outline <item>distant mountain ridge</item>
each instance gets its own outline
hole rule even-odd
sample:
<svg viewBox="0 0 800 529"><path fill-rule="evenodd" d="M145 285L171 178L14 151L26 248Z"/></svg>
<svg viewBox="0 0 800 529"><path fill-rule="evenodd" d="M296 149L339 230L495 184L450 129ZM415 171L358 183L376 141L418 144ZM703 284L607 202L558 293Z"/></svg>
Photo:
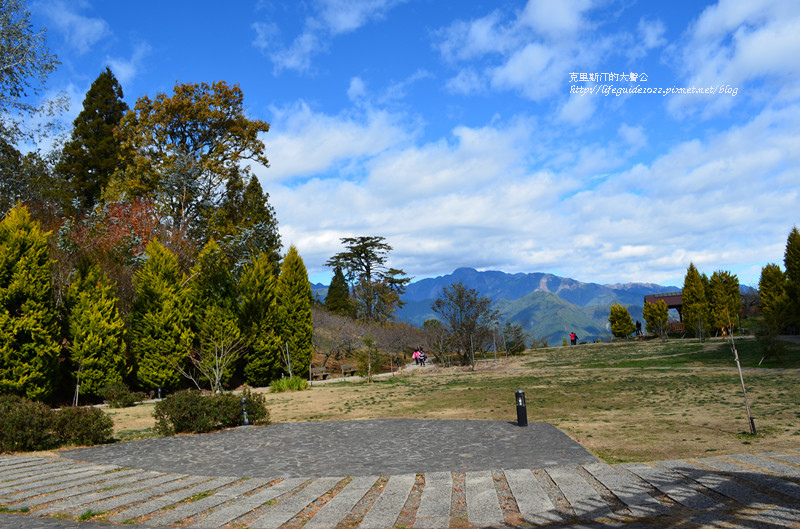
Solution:
<svg viewBox="0 0 800 529"><path fill-rule="evenodd" d="M644 296L650 294L679 291L680 287L666 286L650 283L624 283L608 284L586 283L548 273L517 273L511 274L499 271L478 271L472 268L458 268L450 274L433 278L422 279L408 284L402 299L405 305L395 313L399 320L420 326L428 319L438 317L430 307L442 289L458 281L492 300L493 308L500 312L504 322L518 323L534 338L548 340L551 345L560 345L563 337L574 330L582 341L611 337L608 328L608 317L611 305L619 303L627 307L633 319L644 322L642 314ZM323 301L327 291L327 286L316 284L311 287L317 297Z"/></svg>
<svg viewBox="0 0 800 529"><path fill-rule="evenodd" d="M520 273L510 274L499 271L480 271L470 268L460 268L448 275L424 279L409 284L402 299L406 304L396 314L399 319L419 326L426 320L436 316L430 306L441 290L457 281L492 299L494 308L498 310L506 321L520 324L537 339L546 338L554 345L560 344L562 337L572 331L577 332L581 340L590 340L609 336L607 325L610 308L615 302L627 307L633 319L642 321L643 297L648 294L677 291L679 287L644 283L606 284L586 283L548 273Z"/></svg>

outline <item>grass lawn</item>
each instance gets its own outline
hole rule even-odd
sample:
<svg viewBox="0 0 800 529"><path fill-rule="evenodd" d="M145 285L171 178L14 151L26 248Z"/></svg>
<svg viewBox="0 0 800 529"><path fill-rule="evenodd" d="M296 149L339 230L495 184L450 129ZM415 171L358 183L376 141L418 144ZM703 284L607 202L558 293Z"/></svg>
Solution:
<svg viewBox="0 0 800 529"><path fill-rule="evenodd" d="M554 424L606 462L645 461L800 448L800 346L789 344L779 360L770 358L757 367L764 351L756 340L736 340L758 436L750 435L742 389L729 343L720 341L675 340L664 343L658 341L599 344L541 349L512 360L479 362L476 373L467 368L433 369L377 379L372 383L336 382L314 386L310 391L266 394L273 422L374 419L390 417L516 421L514 391L525 390L529 422L542 421ZM152 405L122 410L110 410L121 439L145 436L152 425Z"/></svg>

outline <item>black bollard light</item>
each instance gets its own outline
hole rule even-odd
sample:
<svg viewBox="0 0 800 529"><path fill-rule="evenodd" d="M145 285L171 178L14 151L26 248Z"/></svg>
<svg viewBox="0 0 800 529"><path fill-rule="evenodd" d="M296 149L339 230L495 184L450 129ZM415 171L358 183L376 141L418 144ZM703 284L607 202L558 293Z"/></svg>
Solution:
<svg viewBox="0 0 800 529"><path fill-rule="evenodd" d="M516 402L517 416L518 426L522 427L526 427L528 425L527 416L527 412L525 398L525 393L521 390L517 390L515 394Z"/></svg>
<svg viewBox="0 0 800 529"><path fill-rule="evenodd" d="M242 411L243 421L243 425L246 426L250 425L249 420L247 415L246 406L247 399L243 397L241 399Z"/></svg>
<svg viewBox="0 0 800 529"><path fill-rule="evenodd" d="M160 386L158 386L158 399L161 400L162 398L162 387Z"/></svg>

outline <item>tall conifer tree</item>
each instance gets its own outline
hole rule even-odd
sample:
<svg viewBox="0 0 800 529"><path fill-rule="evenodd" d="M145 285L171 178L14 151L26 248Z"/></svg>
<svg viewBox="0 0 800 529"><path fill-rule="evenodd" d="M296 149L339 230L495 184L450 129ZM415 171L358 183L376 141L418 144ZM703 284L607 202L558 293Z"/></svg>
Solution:
<svg viewBox="0 0 800 529"><path fill-rule="evenodd" d="M684 285L682 291L682 312L684 324L687 329L693 329L695 336L699 337L707 331L708 321L708 303L703 279L694 264L690 263L685 276Z"/></svg>
<svg viewBox="0 0 800 529"><path fill-rule="evenodd" d="M349 287L341 268L337 265L334 269L334 274L329 287L325 300L325 306L327 310L333 313L349 316L353 315L353 305L350 299L349 291Z"/></svg>
<svg viewBox="0 0 800 529"><path fill-rule="evenodd" d="M32 220L28 211L23 205L16 205L0 223L0 393L15 393L33 399L47 399L53 394L57 379L58 359L61 348L58 341L59 329L53 302L48 241L48 234L42 232L38 223Z"/></svg>
<svg viewBox="0 0 800 529"><path fill-rule="evenodd" d="M194 309L193 318L196 340L191 357L192 364L199 371L202 378L209 381L212 390L221 391L220 385L230 380L235 362L244 345L239 327L237 307L237 289L230 272L229 264L222 250L215 240L210 239L199 255L190 275L190 294Z"/></svg>
<svg viewBox="0 0 800 529"><path fill-rule="evenodd" d="M788 299L791 321L796 325L800 325L800 233L795 225L791 231L787 239L784 257L784 264L787 283L786 291Z"/></svg>
<svg viewBox="0 0 800 529"><path fill-rule="evenodd" d="M263 252L257 258L244 268L239 285L241 296L240 315L241 325L247 344L244 356L243 374L247 383L257 387L265 386L281 375L281 359L282 341L279 331L278 298L276 277L272 272L272 260Z"/></svg>
<svg viewBox="0 0 800 529"><path fill-rule="evenodd" d="M117 300L112 285L95 264L78 273L70 286L68 295L69 313L69 331L71 343L71 359L77 374L81 394L93 397L99 396L105 385L112 382L123 382L130 372L126 356L125 333L124 323L117 310Z"/></svg>
<svg viewBox="0 0 800 529"><path fill-rule="evenodd" d="M291 246L282 263L280 276L278 282L279 301L281 324L281 337L284 355L288 344L288 351L294 375L306 376L309 370L312 353L312 342L313 326L312 309L313 297L310 283L308 279L307 270L295 247Z"/></svg>
<svg viewBox="0 0 800 529"><path fill-rule="evenodd" d="M75 119L71 138L64 146L61 159L56 167L57 172L61 173L71 185L72 191L84 207L91 207L99 201L102 192L120 163L120 139L114 135L114 131L121 121L128 107L124 101L122 88L108 66L92 84L84 99L83 109Z"/></svg>
<svg viewBox="0 0 800 529"><path fill-rule="evenodd" d="M759 293L761 308L769 337L776 337L782 332L789 320L789 299L787 293L787 281L784 273L777 264L769 263L762 268L759 284Z"/></svg>
<svg viewBox="0 0 800 529"><path fill-rule="evenodd" d="M182 380L176 368L184 364L192 348L193 334L191 327L191 302L182 287L183 279L175 256L159 242L151 241L146 248L147 259L142 267L136 274L136 296L131 312L132 345L135 357L138 381L144 388L177 388Z"/></svg>
<svg viewBox="0 0 800 529"><path fill-rule="evenodd" d="M710 279L709 284L711 295L709 300L711 323L715 329L721 329L737 323L737 318L741 304L741 298L738 279L736 275L729 272L720 270L713 273Z"/></svg>

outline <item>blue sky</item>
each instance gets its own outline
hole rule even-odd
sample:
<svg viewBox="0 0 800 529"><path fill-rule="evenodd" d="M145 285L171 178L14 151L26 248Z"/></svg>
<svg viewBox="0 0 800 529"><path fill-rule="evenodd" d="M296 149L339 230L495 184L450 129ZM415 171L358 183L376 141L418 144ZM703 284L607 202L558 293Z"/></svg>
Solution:
<svg viewBox="0 0 800 529"><path fill-rule="evenodd" d="M264 138L271 167L253 167L276 211L284 245L296 244L313 281L326 281L330 274L323 262L341 249L340 237L380 234L394 247L390 263L418 279L446 274L461 266L509 272L549 272L589 282L610 283L638 281L680 285L690 261L708 275L721 268L738 274L742 284L756 284L763 264L782 261L787 234L800 218L800 1L741 0L653 2L642 0L479 1L389 0L309 0L304 2L43 0L30 3L35 25L48 27L48 44L62 64L48 81L48 91L64 91L73 102L66 121L73 120L92 81L107 64L119 79L130 107L139 96L171 91L175 83L224 81L241 85L249 115L272 123ZM678 93L693 88L715 93Z"/></svg>

